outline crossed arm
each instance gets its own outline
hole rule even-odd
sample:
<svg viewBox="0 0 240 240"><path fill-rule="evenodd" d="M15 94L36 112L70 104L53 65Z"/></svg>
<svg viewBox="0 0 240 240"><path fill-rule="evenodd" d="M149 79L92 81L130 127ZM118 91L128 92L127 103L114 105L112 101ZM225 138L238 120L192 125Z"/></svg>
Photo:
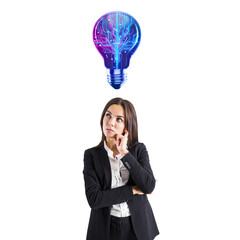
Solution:
<svg viewBox="0 0 240 240"><path fill-rule="evenodd" d="M99 208L110 206L124 202L125 202L132 198L134 194L137 194L136 187L127 185L117 188L105 190L101 189L100 183L95 169L93 157L89 151L85 151L84 158L84 169L83 171L85 183L85 190L87 199L90 207L94 209ZM127 153L121 160L130 173L132 178L139 189L145 194L151 193L155 186L155 179L152 172L146 147L142 144L141 148L137 157L138 161L131 153Z"/></svg>

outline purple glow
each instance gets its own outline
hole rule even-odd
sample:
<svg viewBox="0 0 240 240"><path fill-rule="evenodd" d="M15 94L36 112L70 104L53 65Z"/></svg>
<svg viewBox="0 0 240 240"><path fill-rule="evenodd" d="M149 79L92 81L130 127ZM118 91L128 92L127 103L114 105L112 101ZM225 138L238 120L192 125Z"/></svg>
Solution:
<svg viewBox="0 0 240 240"><path fill-rule="evenodd" d="M124 81L123 70L124 69L128 68L130 59L133 54L136 50L140 42L141 36L140 28L138 23L133 17L126 13L120 12L111 12L106 14L99 18L94 27L93 34L93 40L96 47L104 59L105 67L111 71L109 82L114 88L120 88ZM117 77L117 84L116 87L112 81L116 80L113 75L117 72L113 70L119 70L120 76Z"/></svg>

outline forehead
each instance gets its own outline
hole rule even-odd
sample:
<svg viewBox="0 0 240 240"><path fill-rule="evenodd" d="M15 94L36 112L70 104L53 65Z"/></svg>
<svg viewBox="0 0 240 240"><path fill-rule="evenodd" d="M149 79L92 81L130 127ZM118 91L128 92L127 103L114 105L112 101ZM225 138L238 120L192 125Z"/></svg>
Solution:
<svg viewBox="0 0 240 240"><path fill-rule="evenodd" d="M106 110L109 111L114 115L120 116L124 116L124 110L122 106L120 105L114 104L112 105Z"/></svg>

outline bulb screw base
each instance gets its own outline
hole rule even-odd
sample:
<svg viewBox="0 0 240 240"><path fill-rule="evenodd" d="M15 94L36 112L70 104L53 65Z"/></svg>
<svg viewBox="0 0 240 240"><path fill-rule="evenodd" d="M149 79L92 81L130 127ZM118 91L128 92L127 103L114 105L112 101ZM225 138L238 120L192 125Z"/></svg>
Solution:
<svg viewBox="0 0 240 240"><path fill-rule="evenodd" d="M110 85L115 89L120 89L122 85L126 82L127 79L127 75L124 69L107 69L107 80Z"/></svg>

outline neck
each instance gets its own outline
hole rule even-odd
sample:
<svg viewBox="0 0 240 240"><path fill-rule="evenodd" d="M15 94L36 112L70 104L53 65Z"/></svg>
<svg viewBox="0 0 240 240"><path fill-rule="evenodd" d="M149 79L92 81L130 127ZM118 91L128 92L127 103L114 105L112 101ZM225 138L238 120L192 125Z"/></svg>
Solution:
<svg viewBox="0 0 240 240"><path fill-rule="evenodd" d="M116 149L116 145L114 139L106 139L106 143L109 149L113 150L112 151Z"/></svg>
<svg viewBox="0 0 240 240"><path fill-rule="evenodd" d="M106 139L106 144L108 148L112 151L113 151L114 155L117 155L118 153L118 152L115 141L113 140L115 139Z"/></svg>

